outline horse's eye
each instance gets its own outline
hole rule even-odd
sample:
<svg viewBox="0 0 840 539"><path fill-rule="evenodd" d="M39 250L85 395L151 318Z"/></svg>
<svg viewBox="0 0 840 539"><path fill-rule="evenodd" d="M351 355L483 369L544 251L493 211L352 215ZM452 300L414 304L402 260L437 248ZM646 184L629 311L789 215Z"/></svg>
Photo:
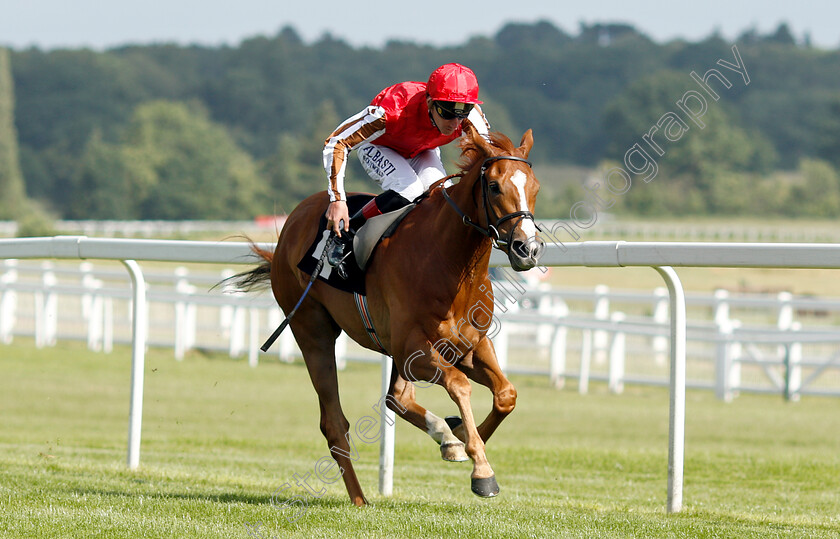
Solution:
<svg viewBox="0 0 840 539"><path fill-rule="evenodd" d="M488 186L491 193L495 195L500 194L501 190L500 185L496 182L491 182Z"/></svg>

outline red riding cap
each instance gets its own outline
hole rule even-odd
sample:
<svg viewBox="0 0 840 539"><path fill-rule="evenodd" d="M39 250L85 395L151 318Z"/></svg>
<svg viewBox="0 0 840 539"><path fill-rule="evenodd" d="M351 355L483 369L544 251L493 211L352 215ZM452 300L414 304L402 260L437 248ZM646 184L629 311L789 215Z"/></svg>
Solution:
<svg viewBox="0 0 840 539"><path fill-rule="evenodd" d="M433 100L467 103L472 104L483 104L478 98L479 88L476 77L472 70L462 65L455 63L449 63L439 67L430 75L427 85L427 92Z"/></svg>

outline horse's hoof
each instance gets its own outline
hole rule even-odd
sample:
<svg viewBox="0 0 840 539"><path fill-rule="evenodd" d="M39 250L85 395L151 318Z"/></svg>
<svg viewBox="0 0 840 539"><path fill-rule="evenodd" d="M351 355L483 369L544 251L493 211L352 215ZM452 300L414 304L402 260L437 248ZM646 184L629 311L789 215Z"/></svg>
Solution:
<svg viewBox="0 0 840 539"><path fill-rule="evenodd" d="M500 490L494 475L488 478L471 478L471 488L473 493L481 497L494 497L498 494Z"/></svg>
<svg viewBox="0 0 840 539"><path fill-rule="evenodd" d="M468 461L469 458L465 450L465 444L462 442L453 442L451 443L441 444L440 448L442 460L452 462L459 462Z"/></svg>

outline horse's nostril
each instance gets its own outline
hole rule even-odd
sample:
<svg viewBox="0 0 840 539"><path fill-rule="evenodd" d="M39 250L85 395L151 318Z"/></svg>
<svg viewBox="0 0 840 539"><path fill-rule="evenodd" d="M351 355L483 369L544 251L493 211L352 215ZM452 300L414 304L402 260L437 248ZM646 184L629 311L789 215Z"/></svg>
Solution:
<svg viewBox="0 0 840 539"><path fill-rule="evenodd" d="M512 242L512 248L515 254L523 258L539 258L546 244L541 240L537 239L535 240L530 240L526 242L516 240Z"/></svg>

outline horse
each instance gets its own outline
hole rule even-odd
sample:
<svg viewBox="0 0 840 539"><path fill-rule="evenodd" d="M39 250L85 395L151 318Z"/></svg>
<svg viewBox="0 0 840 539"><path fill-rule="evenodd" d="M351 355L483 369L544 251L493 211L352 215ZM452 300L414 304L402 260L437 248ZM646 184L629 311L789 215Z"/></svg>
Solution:
<svg viewBox="0 0 840 539"><path fill-rule="evenodd" d="M500 491L495 474L485 455L485 444L516 405L517 391L500 369L492 343L487 334L493 320L493 294L488 272L491 247L506 251L513 270L524 271L536 266L544 244L538 237L533 213L539 185L527 159L533 144L532 130L525 131L518 148L504 134L492 133L487 140L469 125L461 140L461 173L437 181L394 231L376 247L365 274L369 320L363 322L352 294L316 280L306 296L310 276L297 268L308 248L323 233L318 224L330 201L324 191L306 198L288 216L273 252L251 245L260 265L231 278L245 291L269 281L275 299L286 315L299 307L289 322L320 403L320 427L343 478L351 502L360 507L367 503L351 461L349 424L340 404L334 344L341 331L364 347L389 354L393 359L393 372L385 402L395 413L431 436L440 445L441 457L449 461L472 461L471 490L481 497L493 497ZM443 386L458 408L460 415L441 419L415 402L415 381ZM470 379L491 389L494 406L481 424L475 422L470 402L471 388ZM379 342L374 342L368 331L372 327Z"/></svg>

